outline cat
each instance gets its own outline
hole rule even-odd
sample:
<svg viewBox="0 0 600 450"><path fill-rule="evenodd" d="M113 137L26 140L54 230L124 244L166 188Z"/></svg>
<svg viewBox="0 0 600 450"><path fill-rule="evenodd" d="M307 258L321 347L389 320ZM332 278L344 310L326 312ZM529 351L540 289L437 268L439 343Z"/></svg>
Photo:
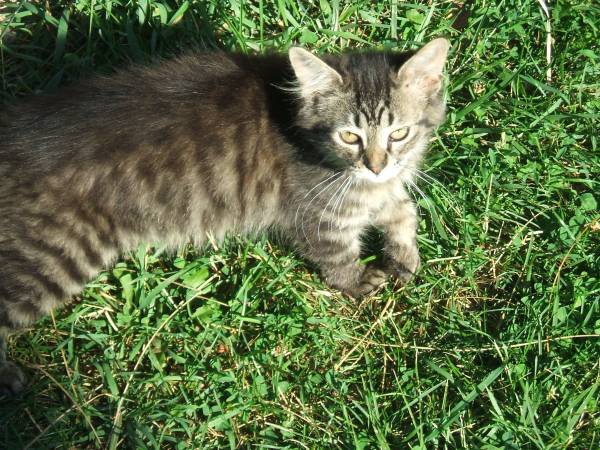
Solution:
<svg viewBox="0 0 600 450"><path fill-rule="evenodd" d="M17 106L5 108L0 124L0 337L0 391L10 395L24 388L25 380L18 366L6 359L6 336L10 331L29 324L81 291L83 285L124 251L146 242L161 242L172 248L190 241L201 246L208 233L220 240L227 233L244 233L275 229L288 238L302 255L318 266L327 284L355 297L366 295L384 283L390 274L406 282L420 265L416 240L417 214L405 186L412 181L434 129L443 122L445 111L441 79L450 43L439 37L416 51L401 53L368 51L318 57L304 49L292 46L287 55L254 55L207 53L184 56L152 67L134 67L111 76L99 76L51 94L23 100ZM361 235L372 224L385 231L385 266L360 265Z"/></svg>

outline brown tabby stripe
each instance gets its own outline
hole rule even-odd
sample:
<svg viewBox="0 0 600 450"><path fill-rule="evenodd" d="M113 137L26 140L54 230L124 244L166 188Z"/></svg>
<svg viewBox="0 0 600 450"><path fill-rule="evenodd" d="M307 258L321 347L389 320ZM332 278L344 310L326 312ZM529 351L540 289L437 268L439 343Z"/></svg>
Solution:
<svg viewBox="0 0 600 450"><path fill-rule="evenodd" d="M30 275L49 293L58 299L62 299L67 298L67 293L59 284L43 273L38 269L35 263L27 258L17 250L9 249L0 249L0 256L12 262L17 268L22 269L25 275ZM12 274L13 268L6 268L7 272Z"/></svg>
<svg viewBox="0 0 600 450"><path fill-rule="evenodd" d="M81 271L76 260L66 254L64 249L53 245L41 239L32 236L23 232L23 238L19 242L24 245L28 245L31 249L49 255L53 260L61 269L65 273L70 277L73 282L80 283L87 281L87 275ZM27 229L22 225L22 230Z"/></svg>
<svg viewBox="0 0 600 450"><path fill-rule="evenodd" d="M118 241L115 233L117 229L109 214L103 213L102 209L98 206L89 206L81 204L75 204L73 210L80 221L84 223L95 233L97 238L101 243L105 249L118 249ZM105 228L99 223L102 221L106 221L107 227Z"/></svg>
<svg viewBox="0 0 600 450"><path fill-rule="evenodd" d="M36 213L29 216L42 221L43 227L45 229L51 228L58 232L66 234L69 240L74 241L75 246L79 249L83 251L89 264L93 266L102 267L103 261L99 252L95 250L91 242L86 236L79 233L75 230L73 226L67 226L57 221L52 215L41 213Z"/></svg>

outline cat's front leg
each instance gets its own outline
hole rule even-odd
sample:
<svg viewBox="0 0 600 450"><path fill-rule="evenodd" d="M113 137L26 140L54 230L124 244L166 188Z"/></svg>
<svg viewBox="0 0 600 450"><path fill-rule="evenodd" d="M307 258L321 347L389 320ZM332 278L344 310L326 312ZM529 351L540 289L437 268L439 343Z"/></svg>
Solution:
<svg viewBox="0 0 600 450"><path fill-rule="evenodd" d="M385 283L387 275L384 271L373 266L366 266L360 263L360 256L361 242L360 237L361 229L354 230L344 230L344 232L333 232L323 233L309 243L304 241L305 248L304 252L307 258L318 264L326 283L330 286L356 298L361 297L372 292Z"/></svg>
<svg viewBox="0 0 600 450"><path fill-rule="evenodd" d="M418 222L416 208L410 199L407 197L399 200L394 204L382 209L378 215L376 221L376 225L382 228L385 233L385 245L384 250L386 258L386 271L402 283L406 283L414 276L420 265L420 259L416 236Z"/></svg>

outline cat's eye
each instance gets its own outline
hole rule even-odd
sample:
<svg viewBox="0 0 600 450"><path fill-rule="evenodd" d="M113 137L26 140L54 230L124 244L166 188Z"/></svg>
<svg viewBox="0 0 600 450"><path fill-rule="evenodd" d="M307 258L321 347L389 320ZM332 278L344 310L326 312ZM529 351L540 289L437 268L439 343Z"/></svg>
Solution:
<svg viewBox="0 0 600 450"><path fill-rule="evenodd" d="M408 136L409 132L409 128L407 127L403 127L394 131L389 134L389 139L392 141L399 141L403 140Z"/></svg>
<svg viewBox="0 0 600 450"><path fill-rule="evenodd" d="M344 143L354 145L354 144L358 144L361 140L360 136L354 133L345 130L340 132L339 135L341 139Z"/></svg>

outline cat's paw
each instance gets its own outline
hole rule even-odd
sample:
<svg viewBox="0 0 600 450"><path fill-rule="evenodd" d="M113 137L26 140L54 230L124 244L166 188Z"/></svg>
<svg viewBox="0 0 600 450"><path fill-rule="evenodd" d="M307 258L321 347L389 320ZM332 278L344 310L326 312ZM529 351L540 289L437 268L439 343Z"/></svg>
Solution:
<svg viewBox="0 0 600 450"><path fill-rule="evenodd" d="M400 246L395 246L393 252L389 252L389 257L386 266L389 273L402 284L404 284L411 280L419 268L420 266L420 259L418 247L415 245L409 246L404 245Z"/></svg>
<svg viewBox="0 0 600 450"><path fill-rule="evenodd" d="M359 284L355 287L350 289L346 289L345 293L355 298L359 298L375 292L385 285L389 277L389 273L386 271L374 266L367 266L362 275Z"/></svg>
<svg viewBox="0 0 600 450"><path fill-rule="evenodd" d="M10 361L2 361L0 364L0 397L13 397L23 390L26 384L26 379L20 367Z"/></svg>

